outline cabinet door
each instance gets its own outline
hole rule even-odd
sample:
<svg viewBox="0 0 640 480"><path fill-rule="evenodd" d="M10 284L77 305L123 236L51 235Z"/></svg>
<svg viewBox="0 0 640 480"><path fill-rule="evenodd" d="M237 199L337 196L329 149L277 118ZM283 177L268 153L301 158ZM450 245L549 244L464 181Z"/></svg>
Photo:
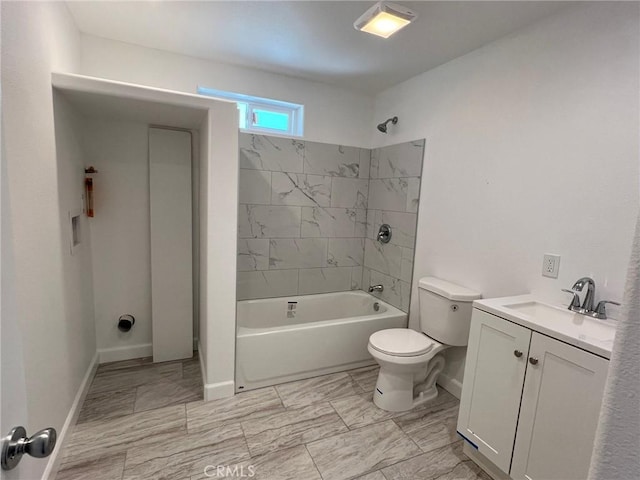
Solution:
<svg viewBox="0 0 640 480"><path fill-rule="evenodd" d="M556 479L583 479L587 477L609 362L605 359L540 334L533 333L529 357L535 361L528 366L523 393L522 404L511 472L511 477L515 479L547 480Z"/></svg>
<svg viewBox="0 0 640 480"><path fill-rule="evenodd" d="M472 320L465 369L457 431L475 445L478 450L504 472L508 474L511 461L514 441L531 335L531 330L474 308Z"/></svg>

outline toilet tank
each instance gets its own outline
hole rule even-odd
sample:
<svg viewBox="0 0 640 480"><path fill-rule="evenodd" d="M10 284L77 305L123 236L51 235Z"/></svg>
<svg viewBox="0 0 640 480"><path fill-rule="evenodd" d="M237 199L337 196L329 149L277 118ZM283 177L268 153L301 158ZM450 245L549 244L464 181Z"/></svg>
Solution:
<svg viewBox="0 0 640 480"><path fill-rule="evenodd" d="M473 300L480 299L481 294L473 290L433 277L425 277L419 280L419 311L421 331L438 342L452 346L466 346L468 342Z"/></svg>

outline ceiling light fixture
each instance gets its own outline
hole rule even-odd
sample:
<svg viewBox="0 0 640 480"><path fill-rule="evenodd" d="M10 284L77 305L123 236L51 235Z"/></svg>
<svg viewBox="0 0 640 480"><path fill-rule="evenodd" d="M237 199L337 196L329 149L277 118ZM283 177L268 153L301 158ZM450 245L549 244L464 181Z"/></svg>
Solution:
<svg viewBox="0 0 640 480"><path fill-rule="evenodd" d="M354 28L358 30L385 38L389 37L413 21L417 18L417 14L411 10L398 4L384 1L380 1L374 5L354 22Z"/></svg>

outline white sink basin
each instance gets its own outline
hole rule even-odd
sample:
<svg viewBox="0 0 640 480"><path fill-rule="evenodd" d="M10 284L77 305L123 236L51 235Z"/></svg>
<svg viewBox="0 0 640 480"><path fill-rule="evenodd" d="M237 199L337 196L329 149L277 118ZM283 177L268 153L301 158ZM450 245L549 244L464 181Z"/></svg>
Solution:
<svg viewBox="0 0 640 480"><path fill-rule="evenodd" d="M519 303L509 304L504 305L505 308L508 308L532 317L543 317L560 321L573 321L575 316L580 315L575 312L572 312L568 310L562 310L534 300L535 301L527 301Z"/></svg>
<svg viewBox="0 0 640 480"><path fill-rule="evenodd" d="M474 302L474 307L484 310L531 329L574 345L596 354L609 358L614 340L616 323L610 320L600 320L570 311L565 307L558 307L541 302L531 295L480 300Z"/></svg>

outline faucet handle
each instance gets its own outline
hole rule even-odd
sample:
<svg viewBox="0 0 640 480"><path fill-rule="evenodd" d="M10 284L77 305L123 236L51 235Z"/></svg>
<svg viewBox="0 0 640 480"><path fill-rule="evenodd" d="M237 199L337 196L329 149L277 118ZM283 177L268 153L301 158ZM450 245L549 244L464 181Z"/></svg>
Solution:
<svg viewBox="0 0 640 480"><path fill-rule="evenodd" d="M578 293L574 290L564 289L560 289L564 292L569 293L573 295L572 301L568 307L569 310L574 311L578 311L581 309L580 300Z"/></svg>
<svg viewBox="0 0 640 480"><path fill-rule="evenodd" d="M596 308L592 314L593 317L600 319L605 319L607 318L606 311L606 304L611 304L615 305L620 306L621 304L617 302L608 300L603 300L598 303L598 304Z"/></svg>

